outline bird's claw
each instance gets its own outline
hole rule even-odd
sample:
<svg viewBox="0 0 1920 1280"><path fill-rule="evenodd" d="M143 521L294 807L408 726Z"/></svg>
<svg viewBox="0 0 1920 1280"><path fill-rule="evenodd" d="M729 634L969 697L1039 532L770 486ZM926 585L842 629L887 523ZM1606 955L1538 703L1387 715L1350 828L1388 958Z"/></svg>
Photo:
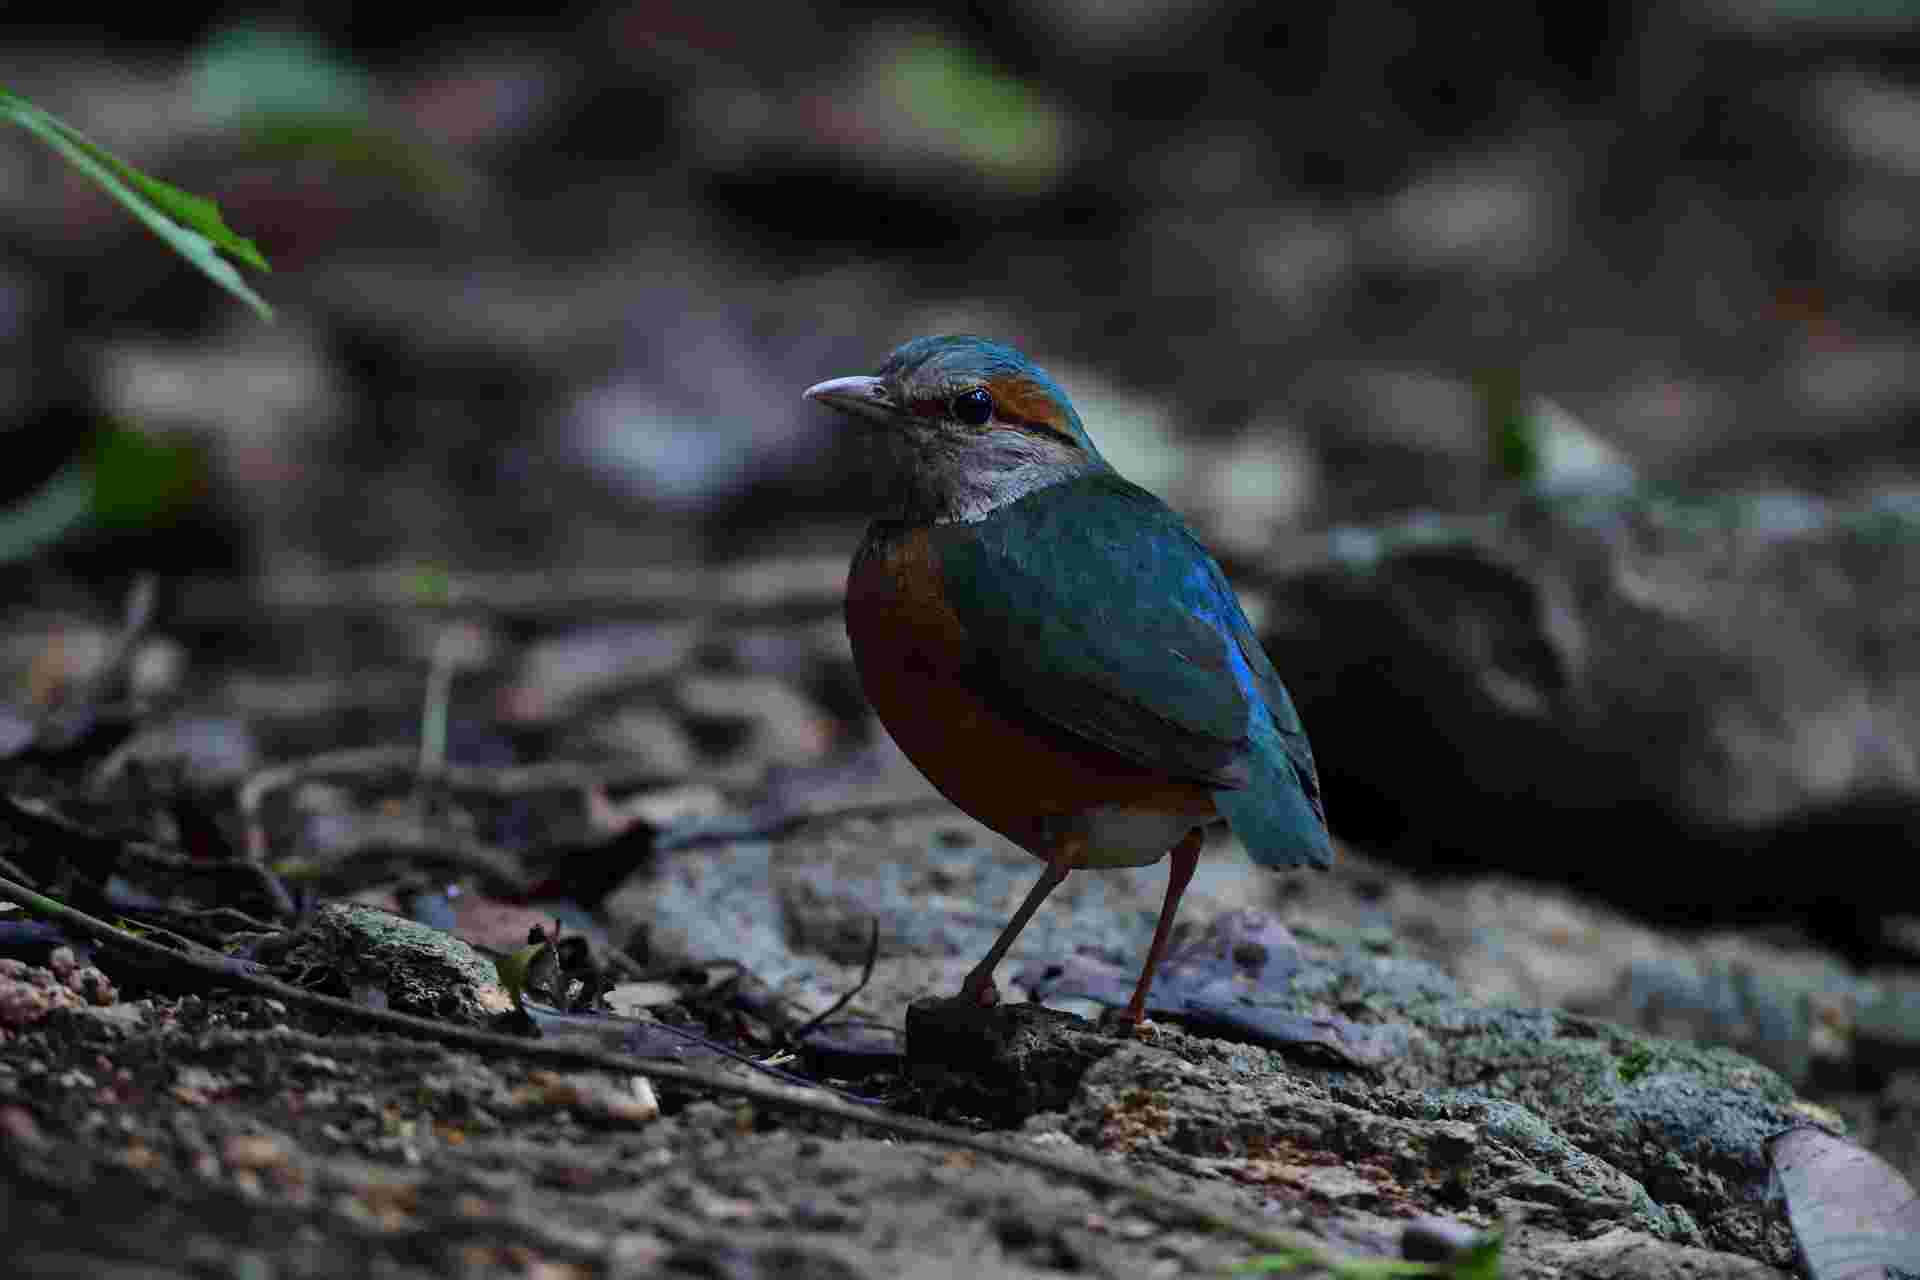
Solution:
<svg viewBox="0 0 1920 1280"><path fill-rule="evenodd" d="M995 983L990 975L979 977L970 975L962 984L961 996L970 1000L982 1008L992 1008L1000 1002L1000 994Z"/></svg>

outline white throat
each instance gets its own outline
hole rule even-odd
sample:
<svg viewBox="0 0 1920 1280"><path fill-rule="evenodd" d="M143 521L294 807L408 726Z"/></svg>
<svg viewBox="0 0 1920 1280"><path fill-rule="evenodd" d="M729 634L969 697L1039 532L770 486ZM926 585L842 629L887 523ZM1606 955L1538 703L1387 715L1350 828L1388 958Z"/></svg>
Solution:
<svg viewBox="0 0 1920 1280"><path fill-rule="evenodd" d="M1010 427L956 441L953 437L920 437L905 442L896 463L895 492L897 512L911 523L974 523L1037 490L1107 467L1100 457L1058 445Z"/></svg>

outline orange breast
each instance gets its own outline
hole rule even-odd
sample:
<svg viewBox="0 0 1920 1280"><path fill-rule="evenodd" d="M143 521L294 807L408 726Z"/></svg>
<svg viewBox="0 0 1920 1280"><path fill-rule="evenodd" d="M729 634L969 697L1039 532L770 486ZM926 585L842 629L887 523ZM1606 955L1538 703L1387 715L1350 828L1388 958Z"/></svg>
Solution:
<svg viewBox="0 0 1920 1280"><path fill-rule="evenodd" d="M846 621L855 660L867 698L902 750L948 800L1041 858L1048 856L1082 816L1110 806L1196 816L1196 823L1215 813L1211 790L1189 782L1176 781L1038 719L1017 706L996 706L966 681L968 642L964 629L947 603L927 528L917 528L869 543L855 560L847 582Z"/></svg>

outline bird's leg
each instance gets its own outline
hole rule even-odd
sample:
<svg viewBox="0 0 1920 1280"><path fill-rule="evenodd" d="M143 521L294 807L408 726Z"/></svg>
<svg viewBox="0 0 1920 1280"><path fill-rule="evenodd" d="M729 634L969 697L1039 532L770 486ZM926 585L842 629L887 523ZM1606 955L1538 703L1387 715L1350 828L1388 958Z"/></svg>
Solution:
<svg viewBox="0 0 1920 1280"><path fill-rule="evenodd" d="M1050 858L1046 868L1019 908L1005 926L985 957L968 974L962 983L961 994L984 1007L995 1005L1000 997L992 975L999 962L1044 900L1069 874L1078 849L1065 846Z"/></svg>
<svg viewBox="0 0 1920 1280"><path fill-rule="evenodd" d="M1123 1017L1137 1027L1144 1020L1146 1003L1156 970L1165 952L1181 898L1193 875L1204 843L1204 831L1196 826L1171 850L1169 880L1163 905L1141 976Z"/></svg>

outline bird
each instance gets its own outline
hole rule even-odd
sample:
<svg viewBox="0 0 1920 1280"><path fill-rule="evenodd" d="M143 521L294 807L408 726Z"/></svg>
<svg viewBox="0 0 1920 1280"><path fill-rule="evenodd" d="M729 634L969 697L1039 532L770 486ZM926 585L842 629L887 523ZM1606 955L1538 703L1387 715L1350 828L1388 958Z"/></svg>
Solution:
<svg viewBox="0 0 1920 1280"><path fill-rule="evenodd" d="M845 590L845 622L861 687L880 721L915 767L954 805L1045 864L1040 877L979 964L964 977L960 995L984 1007L998 1002L995 968L1048 895L1075 870L1146 866L1171 857L1164 903L1124 1020L1138 1029L1209 825L1223 818L1259 865L1329 867L1334 853L1312 751L1298 712L1216 560L1172 508L1118 474L1100 453L1063 388L1019 350L981 336L919 337L896 348L873 374L822 380L803 395L868 426L883 506L852 559Z"/></svg>

